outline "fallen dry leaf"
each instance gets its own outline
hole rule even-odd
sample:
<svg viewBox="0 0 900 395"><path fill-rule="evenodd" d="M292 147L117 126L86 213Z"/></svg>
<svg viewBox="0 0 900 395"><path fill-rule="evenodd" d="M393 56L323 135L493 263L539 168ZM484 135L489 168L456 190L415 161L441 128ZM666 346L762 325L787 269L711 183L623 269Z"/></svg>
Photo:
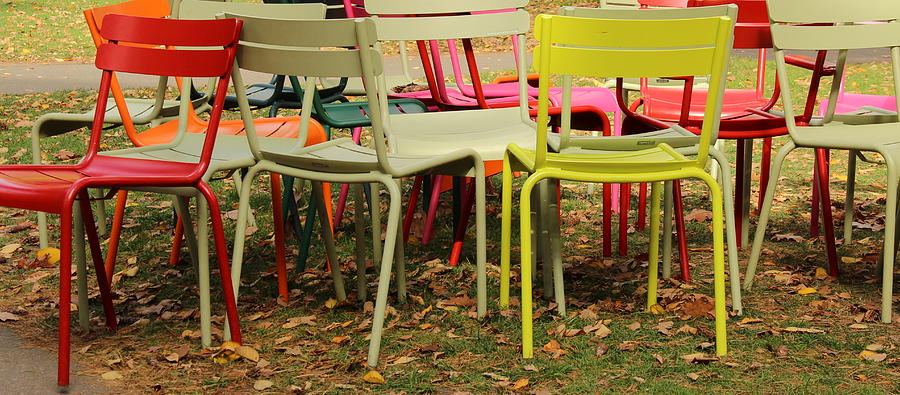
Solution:
<svg viewBox="0 0 900 395"><path fill-rule="evenodd" d="M691 380L693 381L697 381L700 377L699 374L695 373L691 372L693 373L687 373L687 377Z"/></svg>
<svg viewBox="0 0 900 395"><path fill-rule="evenodd" d="M385 384L385 379L379 372L374 370L370 370L370 371L366 373L363 377L363 381L372 384Z"/></svg>
<svg viewBox="0 0 900 395"><path fill-rule="evenodd" d="M325 303L325 307L329 309L333 309L336 305L337 303L336 299L332 298L329 298Z"/></svg>
<svg viewBox="0 0 900 395"><path fill-rule="evenodd" d="M419 358L404 356L399 358L392 363L395 365L402 365L416 360Z"/></svg>
<svg viewBox="0 0 900 395"><path fill-rule="evenodd" d="M37 251L36 256L39 259L45 260L49 264L57 264L60 260L60 250L52 247L48 247Z"/></svg>
<svg viewBox="0 0 900 395"><path fill-rule="evenodd" d="M516 381L512 388L514 391L522 389L528 386L529 384L529 379L525 378L523 378Z"/></svg>
<svg viewBox="0 0 900 395"><path fill-rule="evenodd" d="M245 345L241 345L235 349L236 353L245 359L255 362L258 362L260 357L258 352L253 348Z"/></svg>
<svg viewBox="0 0 900 395"><path fill-rule="evenodd" d="M873 351L869 350L864 350L858 354L861 359L876 362L881 362L885 360L887 356L886 354Z"/></svg>
<svg viewBox="0 0 900 395"><path fill-rule="evenodd" d="M609 348L609 347L610 346L605 343L599 343L596 349L596 356L600 357L601 356L605 355Z"/></svg>
<svg viewBox="0 0 900 395"><path fill-rule="evenodd" d="M102 379L107 380L112 380L121 379L123 376L117 371L110 371L103 373L101 376Z"/></svg>
<svg viewBox="0 0 900 395"><path fill-rule="evenodd" d="M823 330L811 328L810 328L789 327L781 329L786 332L799 333L809 333L814 334L821 333L825 333L825 331Z"/></svg>
<svg viewBox="0 0 900 395"><path fill-rule="evenodd" d="M262 391L272 387L275 384L271 381L269 380L256 380L254 383L253 388L257 390L258 391Z"/></svg>
<svg viewBox="0 0 900 395"><path fill-rule="evenodd" d="M654 304L650 306L648 310L653 314L658 315L663 314L665 313L665 309L661 306L658 304Z"/></svg>
<svg viewBox="0 0 900 395"><path fill-rule="evenodd" d="M703 353L695 353L693 354L682 355L681 357L686 363L691 364L708 364L715 361L719 361L719 357L709 356Z"/></svg>
<svg viewBox="0 0 900 395"><path fill-rule="evenodd" d="M21 319L19 316L12 313L0 311L0 322L11 321L17 321Z"/></svg>
<svg viewBox="0 0 900 395"><path fill-rule="evenodd" d="M639 322L633 322L625 326L632 331L640 329L641 325Z"/></svg>
<svg viewBox="0 0 900 395"><path fill-rule="evenodd" d="M817 291L815 288L805 287L800 289L797 292L798 295L806 295L816 293Z"/></svg>

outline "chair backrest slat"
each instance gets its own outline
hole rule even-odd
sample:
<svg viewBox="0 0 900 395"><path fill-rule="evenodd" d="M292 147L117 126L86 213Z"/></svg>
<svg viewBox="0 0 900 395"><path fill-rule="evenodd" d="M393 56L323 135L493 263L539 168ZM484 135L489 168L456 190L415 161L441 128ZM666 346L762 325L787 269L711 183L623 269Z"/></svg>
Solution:
<svg viewBox="0 0 900 395"><path fill-rule="evenodd" d="M95 64L100 69L148 75L190 77L221 77L229 67L223 61L229 57L225 50L180 50L176 52L169 50L120 45L120 46L107 43L102 45L98 48Z"/></svg>
<svg viewBox="0 0 900 395"><path fill-rule="evenodd" d="M326 51L264 47L252 45L241 45L238 49L238 63L242 69L284 75L299 75L309 77L358 77L364 75L359 60L361 50L342 50ZM379 53L371 49L362 49L374 60L381 57ZM380 62L374 62L379 64L373 68L373 73L381 74Z"/></svg>
<svg viewBox="0 0 900 395"><path fill-rule="evenodd" d="M429 0L365 0L365 8L368 13L374 15L384 15L388 14L403 15L416 15L490 11L504 9L521 8L528 4L528 0L455 0L451 1Z"/></svg>
<svg viewBox="0 0 900 395"><path fill-rule="evenodd" d="M299 19L305 18L312 19L323 19L326 12L326 5L321 3L287 4L267 4L263 6L257 3L221 2L211 2L207 0L180 0L177 4L176 15L178 19L215 19L216 14L222 12L245 15L251 15L263 17Z"/></svg>
<svg viewBox="0 0 900 395"><path fill-rule="evenodd" d="M311 16L287 14L274 18L263 17L254 13L253 18L254 22L242 31L242 41L251 42L255 45L289 46L298 47L343 46L356 46L358 42L355 30L355 22L350 19L343 19L325 20L323 15ZM362 44L366 46L374 45L376 34L374 23L367 23L362 26L372 29L366 35L372 38L373 42ZM292 19L322 19L320 20L311 20L303 24L292 23ZM225 11L229 14L244 15L239 12Z"/></svg>
<svg viewBox="0 0 900 395"><path fill-rule="evenodd" d="M849 1L836 2L832 1L824 2L820 0L792 0L790 1L775 1L769 2L770 15L776 20L807 24L812 23L865 22L897 19L897 0L867 0L859 2Z"/></svg>
<svg viewBox="0 0 900 395"><path fill-rule="evenodd" d="M192 46L225 46L233 43L236 38L236 32L233 24L210 20L197 20L181 21L176 23L172 20L156 18L140 17L146 21L139 26L132 24L130 19L117 14L106 15L100 30L101 36L106 40L132 43L157 45Z"/></svg>
<svg viewBox="0 0 900 395"><path fill-rule="evenodd" d="M380 41L414 40L435 40L458 39L482 37L500 37L527 33L529 29L530 15L522 9L510 12L470 15L419 17L390 17L376 18L378 37ZM374 10L367 9L371 14L376 14Z"/></svg>
<svg viewBox="0 0 900 395"><path fill-rule="evenodd" d="M882 48L900 45L900 23L894 23L832 26L808 26L786 25L775 25L771 27L773 33L777 34L775 46L780 48L802 50L830 50L876 48Z"/></svg>

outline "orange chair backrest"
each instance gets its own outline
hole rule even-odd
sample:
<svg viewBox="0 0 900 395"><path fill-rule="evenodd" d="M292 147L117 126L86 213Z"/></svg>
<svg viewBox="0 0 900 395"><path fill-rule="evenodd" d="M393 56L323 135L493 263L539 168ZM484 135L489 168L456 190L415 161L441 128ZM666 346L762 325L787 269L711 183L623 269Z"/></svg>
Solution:
<svg viewBox="0 0 900 395"><path fill-rule="evenodd" d="M159 18L167 17L170 13L170 6L168 0L132 0L121 3L83 10L92 39L97 48L105 42L100 35L100 31L104 17L111 14L118 14ZM127 105L118 80L114 74L111 84L111 91L127 134L134 144L140 146L140 141L128 110ZM147 45L136 44L141 47Z"/></svg>

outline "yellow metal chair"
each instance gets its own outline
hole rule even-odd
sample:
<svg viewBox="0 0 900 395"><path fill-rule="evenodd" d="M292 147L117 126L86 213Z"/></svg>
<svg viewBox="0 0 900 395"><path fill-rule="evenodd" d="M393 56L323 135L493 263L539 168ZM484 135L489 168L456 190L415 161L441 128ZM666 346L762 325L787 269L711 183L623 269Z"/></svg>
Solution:
<svg viewBox="0 0 900 395"><path fill-rule="evenodd" d="M713 213L713 252L716 344L716 353L723 356L727 351L725 322L726 314L723 231L723 194L717 182L705 170L711 142L715 139L719 124L727 56L731 48L734 21L728 17L705 17L668 20L629 20L630 14L623 14L621 18L582 18L562 16L538 15L535 24L535 35L540 44L534 51L534 67L540 74L536 149L532 150L510 143L504 158L501 263L501 308L509 304L509 282L513 171L524 171L530 174L523 184L520 201L521 262L530 262L532 246L531 231L531 192L538 183L547 179L608 183L652 182L649 263L648 308L656 303L659 249L660 201L663 181L698 177L709 186ZM564 90L561 135L561 146L569 142L572 77L652 77L662 75L710 75L710 92L718 92L707 96L706 110L696 157L686 157L664 142L644 141L646 149L631 151L570 150L565 153L547 152L547 141L549 80L551 75L560 76ZM521 264L521 295L523 358L533 357L532 320L532 268L530 264ZM558 256L560 247L557 216L552 213L547 216L551 227L555 289L562 289L562 265Z"/></svg>

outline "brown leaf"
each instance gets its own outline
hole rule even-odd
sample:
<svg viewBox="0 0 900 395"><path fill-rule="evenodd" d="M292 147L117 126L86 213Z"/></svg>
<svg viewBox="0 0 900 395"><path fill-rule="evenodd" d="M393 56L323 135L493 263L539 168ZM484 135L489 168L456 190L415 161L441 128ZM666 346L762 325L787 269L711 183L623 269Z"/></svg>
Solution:
<svg viewBox="0 0 900 395"><path fill-rule="evenodd" d="M1 311L0 312L0 322L11 321L18 321L22 318L12 313Z"/></svg>
<svg viewBox="0 0 900 395"><path fill-rule="evenodd" d="M700 209L694 209L684 217L687 221L696 222L703 222L708 220L712 218L712 212L708 210Z"/></svg>
<svg viewBox="0 0 900 395"><path fill-rule="evenodd" d="M781 329L786 332L797 333L808 333L812 334L825 333L825 331L823 330L811 328L788 327L786 328Z"/></svg>
<svg viewBox="0 0 900 395"><path fill-rule="evenodd" d="M269 380L256 380L254 383L253 388L257 390L258 391L262 391L272 387L275 384L271 381Z"/></svg>
<svg viewBox="0 0 900 395"><path fill-rule="evenodd" d="M534 365L535 364L528 364L530 365L526 365L522 368L526 371L530 371L537 372L541 370Z"/></svg>
<svg viewBox="0 0 900 395"><path fill-rule="evenodd" d="M713 318L712 314L714 307L714 302L706 297L700 297L694 300L684 303L681 310L679 312L679 317L685 320L685 316L689 318L697 318L702 317Z"/></svg>
<svg viewBox="0 0 900 395"><path fill-rule="evenodd" d="M331 341L332 343L339 344L350 341L350 337L345 335L340 335L332 338Z"/></svg>
<svg viewBox="0 0 900 395"><path fill-rule="evenodd" d="M596 356L599 357L605 355L609 348L609 347L610 346L605 343L599 343L596 349Z"/></svg>
<svg viewBox="0 0 900 395"><path fill-rule="evenodd" d="M700 377L699 374L695 373L691 372L693 373L687 373L687 375L686 375L689 379L693 381L697 381Z"/></svg>
<svg viewBox="0 0 900 395"><path fill-rule="evenodd" d="M789 354L789 350L787 346L783 345L776 347L772 348L770 344L769 349L778 357L787 357Z"/></svg>
<svg viewBox="0 0 900 395"><path fill-rule="evenodd" d="M507 381L511 380L508 377L498 374L491 372L486 372L482 374L486 377L493 379L497 381Z"/></svg>
<svg viewBox="0 0 900 395"><path fill-rule="evenodd" d="M640 343L635 341L624 341L617 346L618 350L623 351L632 351L636 350Z"/></svg>
<svg viewBox="0 0 900 395"><path fill-rule="evenodd" d="M245 359L255 362L259 362L259 353L253 348L245 345L241 345L235 349L236 353Z"/></svg>
<svg viewBox="0 0 900 395"><path fill-rule="evenodd" d="M632 331L640 329L641 325L639 322L633 322L625 326Z"/></svg>
<svg viewBox="0 0 900 395"><path fill-rule="evenodd" d="M658 332L659 332L667 336L671 336L675 335L671 332L672 327L674 326L674 322L672 321L663 321L658 323L657 328Z"/></svg>
<svg viewBox="0 0 900 395"><path fill-rule="evenodd" d="M664 364L664 358L659 354L654 353L652 355L657 362L661 365Z"/></svg>
<svg viewBox="0 0 900 395"><path fill-rule="evenodd" d="M559 342L555 340L551 340L541 348L542 350L552 355L554 359L559 357L568 353L568 351L561 348L561 346Z"/></svg>
<svg viewBox="0 0 900 395"><path fill-rule="evenodd" d="M708 364L715 361L717 361L720 359L717 357L710 357L703 353L696 353L692 354L682 355L681 357L686 363L691 364Z"/></svg>
<svg viewBox="0 0 900 395"><path fill-rule="evenodd" d="M878 353L874 351L868 350L864 350L858 354L860 359L876 362L881 362L886 359L887 355L883 353Z"/></svg>

